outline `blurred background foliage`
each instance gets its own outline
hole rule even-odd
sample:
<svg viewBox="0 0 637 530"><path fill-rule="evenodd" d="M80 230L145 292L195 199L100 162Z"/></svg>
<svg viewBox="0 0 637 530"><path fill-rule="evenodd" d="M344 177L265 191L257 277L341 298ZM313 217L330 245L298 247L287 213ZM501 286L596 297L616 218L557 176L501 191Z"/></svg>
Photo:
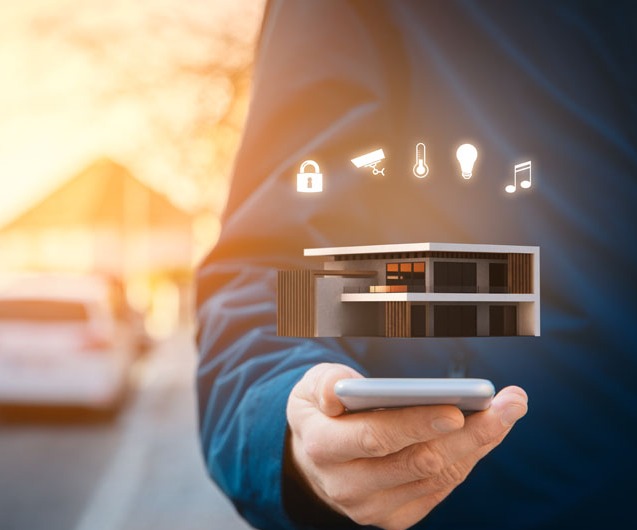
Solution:
<svg viewBox="0 0 637 530"><path fill-rule="evenodd" d="M152 299L153 291L167 292L163 280L188 285L193 267L216 241L232 164L247 109L254 52L264 5L262 0L25 0L15 3L3 2L0 24L0 190L0 272L58 269L116 274L126 286L129 300L142 311L161 303ZM179 218L167 207L154 207L165 199L186 220L171 227L170 222L158 223L157 219ZM180 255L182 263L164 263L161 256Z"/></svg>

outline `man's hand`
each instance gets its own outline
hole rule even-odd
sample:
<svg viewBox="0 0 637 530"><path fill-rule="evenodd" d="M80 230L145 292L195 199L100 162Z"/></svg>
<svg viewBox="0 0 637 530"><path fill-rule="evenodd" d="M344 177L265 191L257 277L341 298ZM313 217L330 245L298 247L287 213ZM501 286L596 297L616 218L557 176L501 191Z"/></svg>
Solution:
<svg viewBox="0 0 637 530"><path fill-rule="evenodd" d="M328 506L359 524L378 526L388 530L408 528L423 518L457 486L463 481L478 461L501 442L518 419L525 415L527 408L527 395L519 387L507 387L497 394L490 408L465 418L459 409L453 406L425 406L347 414L334 392L334 385L340 379L362 376L347 366L336 364L320 364L310 369L292 391L288 400L287 417L291 432L291 451L294 464L311 488Z"/></svg>

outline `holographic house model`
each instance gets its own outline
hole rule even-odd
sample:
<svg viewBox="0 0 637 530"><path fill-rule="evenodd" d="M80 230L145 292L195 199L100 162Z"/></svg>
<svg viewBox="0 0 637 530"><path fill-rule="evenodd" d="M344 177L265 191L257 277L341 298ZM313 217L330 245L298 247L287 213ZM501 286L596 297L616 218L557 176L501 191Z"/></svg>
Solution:
<svg viewBox="0 0 637 530"><path fill-rule="evenodd" d="M540 336L540 272L539 247L531 246L437 243L414 243L364 246L305 249L304 256L324 259L323 268L278 271L277 284L277 333L282 336L311 337L363 336L392 337L455 337Z"/></svg>

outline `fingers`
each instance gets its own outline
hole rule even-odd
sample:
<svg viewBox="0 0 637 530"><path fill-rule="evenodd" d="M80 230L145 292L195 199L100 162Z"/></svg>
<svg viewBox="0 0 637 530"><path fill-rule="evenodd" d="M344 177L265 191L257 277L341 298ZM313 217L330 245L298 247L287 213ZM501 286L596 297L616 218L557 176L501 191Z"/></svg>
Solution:
<svg viewBox="0 0 637 530"><path fill-rule="evenodd" d="M314 448L312 458L318 463L338 463L361 459L381 457L396 453L411 445L428 441L462 427L464 423L464 417L457 407L446 405L413 407L364 412L332 418L316 418L312 424L308 424L301 437L306 447Z"/></svg>
<svg viewBox="0 0 637 530"><path fill-rule="evenodd" d="M292 392L293 396L306 401L324 414L331 417L341 415L346 409L334 393L334 386L338 380L349 378L362 378L363 376L353 369L345 365L328 363L323 363L313 367L307 371L303 378L295 387Z"/></svg>
<svg viewBox="0 0 637 530"><path fill-rule="evenodd" d="M491 410L499 414L503 425L510 427L527 413L528 409L528 397L526 393L522 388L515 386L510 386L501 390L495 397L491 407Z"/></svg>
<svg viewBox="0 0 637 530"><path fill-rule="evenodd" d="M397 509L387 509L384 513L384 519L380 518L376 519L376 525L386 529L395 528L407 528L423 518L437 505L441 502L460 484L464 481L482 457L495 447L507 434L508 429L496 444L492 446L484 446L476 452L441 469L436 473L425 479L400 485L392 489L378 490L369 497L369 503L388 507L397 507Z"/></svg>
<svg viewBox="0 0 637 530"><path fill-rule="evenodd" d="M527 399L524 391L516 387L509 387L499 394L492 409L474 415L467 419L465 428L427 442L409 447L396 455L374 460L361 460L348 464L348 476L357 475L367 476L365 502L360 504L352 515L356 518L387 529L409 527L424 517L456 487L463 482L479 460L500 443L508 433L514 423L527 412ZM408 477L425 477L409 482Z"/></svg>
<svg viewBox="0 0 637 530"><path fill-rule="evenodd" d="M506 387L495 397L490 408L465 419L455 406L427 406L364 412L343 416L344 408L334 393L334 385L339 379L362 376L348 366L336 364L320 364L309 370L293 391L293 396L309 406L299 407L294 399L289 402L288 415L293 432L300 438L308 457L318 465L343 463L359 459L387 457L373 464L378 467L379 487L384 489L439 476L456 463L468 458L476 461L501 442L513 423L525 414L527 409L527 395L519 387Z"/></svg>
<svg viewBox="0 0 637 530"><path fill-rule="evenodd" d="M496 395L490 408L486 410L468 417L465 423L465 430L457 436L450 436L448 440L440 441L440 445L448 443L448 448L460 459L478 452L491 449L500 443L516 421L523 417L528 409L528 397L522 388L510 386L503 389Z"/></svg>
<svg viewBox="0 0 637 530"><path fill-rule="evenodd" d="M378 477L378 486L382 489L389 489L413 482L429 479L440 481L439 488L447 484L459 484L476 462L501 442L516 421L527 412L527 397L523 390L517 387L507 387L497 395L489 409L472 415L465 419L464 428L453 431L443 436L431 437L427 443L416 443L408 445L401 451L376 462L374 472Z"/></svg>
<svg viewBox="0 0 637 530"><path fill-rule="evenodd" d="M507 387L499 392L495 397L490 408L472 415L466 418L464 428L443 438L433 440L430 444L432 451L444 455L446 463L452 463L473 455L483 455L501 442L516 421L526 414L528 397L520 387Z"/></svg>
<svg viewBox="0 0 637 530"><path fill-rule="evenodd" d="M413 407L342 415L345 409L334 393L334 385L339 379L363 376L347 366L336 364L321 364L310 369L294 389L288 404L288 418L292 432L302 440L302 445L315 463L339 463L362 458L380 457L395 453L410 445L423 442L462 427L464 423L464 416L455 406L437 406Z"/></svg>
<svg viewBox="0 0 637 530"><path fill-rule="evenodd" d="M494 398L491 408L466 417L454 406L428 406L344 414L344 409L334 394L334 385L338 379L361 376L346 366L325 364L312 368L294 389L288 402L288 418L293 435L292 451L294 460L305 475L315 493L328 504L361 524L372 524L388 529L406 528L421 519L465 479L479 460L502 441L514 424L528 410L526 393L518 387L507 387Z"/></svg>

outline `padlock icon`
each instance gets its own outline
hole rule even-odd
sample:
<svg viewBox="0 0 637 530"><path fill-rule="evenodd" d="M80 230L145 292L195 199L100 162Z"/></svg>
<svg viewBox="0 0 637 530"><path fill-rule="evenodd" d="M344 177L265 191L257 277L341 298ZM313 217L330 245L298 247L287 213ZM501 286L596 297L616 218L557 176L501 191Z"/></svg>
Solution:
<svg viewBox="0 0 637 530"><path fill-rule="evenodd" d="M301 164L297 178L297 192L314 193L323 191L323 186L322 175L318 163L312 160L306 160ZM313 169L310 171L305 169L309 166Z"/></svg>

